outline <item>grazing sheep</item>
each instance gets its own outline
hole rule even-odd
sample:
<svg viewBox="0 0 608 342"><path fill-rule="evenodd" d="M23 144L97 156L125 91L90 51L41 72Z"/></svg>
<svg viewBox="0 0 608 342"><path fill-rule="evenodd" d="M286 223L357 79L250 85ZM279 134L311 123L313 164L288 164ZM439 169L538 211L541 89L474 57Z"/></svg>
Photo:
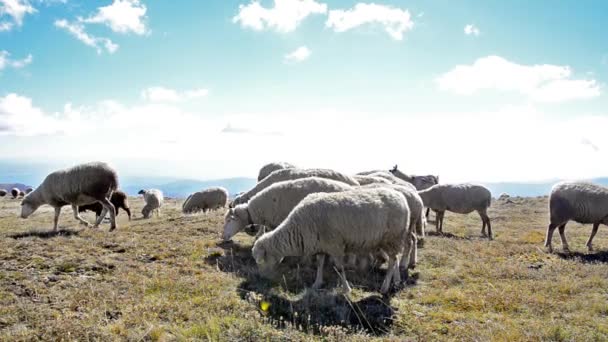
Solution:
<svg viewBox="0 0 608 342"><path fill-rule="evenodd" d="M13 199L16 199L19 195L20 190L18 188L15 188L11 189L11 194Z"/></svg>
<svg viewBox="0 0 608 342"><path fill-rule="evenodd" d="M288 215L296 205L300 202L308 195L314 193L323 193L347 191L353 188L349 185L337 181L315 177L311 177L288 181L279 182L270 186L252 197L249 202L237 206L228 210L225 216L225 223L222 238L225 240L229 240L237 233L244 230L247 226L255 224L265 226L270 229L276 228Z"/></svg>
<svg viewBox="0 0 608 342"><path fill-rule="evenodd" d="M289 163L285 162L275 162L264 165L261 169L260 169L257 181L259 182L265 178L270 174L275 171L284 169L295 168L295 166Z"/></svg>
<svg viewBox="0 0 608 342"><path fill-rule="evenodd" d="M23 191L19 191L19 197L23 198L24 196L25 198L25 192Z"/></svg>
<svg viewBox="0 0 608 342"><path fill-rule="evenodd" d="M119 208L122 208L127 214L130 221L131 219L131 214L130 207L127 194L122 191L118 190L113 192L110 198L110 202L114 205L116 211L116 215L119 216ZM77 209L81 212L90 211L95 212L96 218L100 217L103 210L103 206L98 202L92 204L81 206Z"/></svg>
<svg viewBox="0 0 608 342"><path fill-rule="evenodd" d="M493 238L490 219L486 213L491 204L491 193L485 186L463 183L465 184L439 184L418 192L425 206L432 209L436 212L436 228L438 233L443 233L443 222L445 211L450 211L456 213L467 214L477 210L482 220L482 227L481 234L486 237L486 225L488 229L487 237L491 240Z"/></svg>
<svg viewBox="0 0 608 342"><path fill-rule="evenodd" d="M284 169L275 171L258 183L257 183L255 187L247 192L235 198L230 207L240 204L245 203L250 200L253 196L269 186L277 182L310 177L317 177L336 180L354 186L358 186L359 184L354 178L336 171L325 169L305 169L292 168L288 169Z"/></svg>
<svg viewBox="0 0 608 342"><path fill-rule="evenodd" d="M382 177L366 175L354 175L353 178L358 181L361 186L378 183L381 184L392 184L392 182Z"/></svg>
<svg viewBox="0 0 608 342"><path fill-rule="evenodd" d="M4 189L0 189L0 197L3 197L7 195L7 191Z"/></svg>
<svg viewBox="0 0 608 342"><path fill-rule="evenodd" d="M563 251L569 252L569 248L565 234L565 225L571 220L583 224L593 224L592 232L586 244L589 251L593 251L592 241L598 230L600 224L608 225L608 188L598 185L586 182L578 182L561 182L554 185L551 192L549 201L550 223L546 235L545 247L552 253L552 236L555 228L559 228Z"/></svg>
<svg viewBox="0 0 608 342"><path fill-rule="evenodd" d="M347 293L351 290L344 271L343 257L348 253L361 254L383 250L389 257L387 273L381 288L381 293L387 293L392 280L396 283L400 283L399 258L401 253L409 253L408 224L410 220L410 212L405 197L399 192L389 189L357 189L335 193L318 193L309 195L297 205L283 222L274 230L261 236L254 244L252 254L262 273L272 270L285 256L308 256L317 255L318 266L316 280L312 288L321 287L325 254L330 256L339 270L343 287Z"/></svg>
<svg viewBox="0 0 608 342"><path fill-rule="evenodd" d="M90 226L88 222L79 216L78 206L99 202L104 207L101 215L97 220L94 227L98 227L106 213L110 213L111 224L110 231L116 229L115 209L110 200L112 193L118 189L118 177L116 171L107 164L100 162L93 162L75 166L71 168L56 171L48 175L44 180L41 185L25 197L22 202L21 218L27 218L43 204L49 204L55 208L54 224L53 228L56 232L61 208L66 205L71 205L75 217L80 223Z"/></svg>
<svg viewBox="0 0 608 342"><path fill-rule="evenodd" d="M192 213L200 211L206 212L207 211L225 207L228 199L228 191L222 187L213 187L202 191L191 194L182 205L182 213Z"/></svg>
<svg viewBox="0 0 608 342"><path fill-rule="evenodd" d="M390 171L390 173L399 178L409 183L413 184L418 191L427 189L434 185L439 184L439 176L431 175L420 176L412 175L407 175L399 170L398 169L398 165L395 165ZM425 215L428 220L430 210L428 207Z"/></svg>
<svg viewBox="0 0 608 342"><path fill-rule="evenodd" d="M160 209L164 201L164 197L162 191L157 189L151 189L147 190L141 190L137 193L144 196L145 205L142 210L143 217L146 219L150 217L153 212L156 212L159 217L161 216Z"/></svg>
<svg viewBox="0 0 608 342"><path fill-rule="evenodd" d="M411 254L408 256L404 254L401 260L400 266L403 270L407 267L414 268L417 262L417 246L418 240L422 240L425 236L426 220L423 214L424 205L422 200L415 189L404 186L392 184L371 184L363 187L368 189L379 188L386 188L395 190L403 194L407 201L410 212L409 234L411 234L412 245Z"/></svg>

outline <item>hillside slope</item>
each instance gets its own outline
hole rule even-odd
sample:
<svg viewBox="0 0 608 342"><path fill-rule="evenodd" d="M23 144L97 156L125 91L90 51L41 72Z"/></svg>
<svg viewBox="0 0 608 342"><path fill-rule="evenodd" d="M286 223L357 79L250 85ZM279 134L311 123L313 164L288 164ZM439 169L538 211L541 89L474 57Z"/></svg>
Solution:
<svg viewBox="0 0 608 342"><path fill-rule="evenodd" d="M355 289L348 299L332 289L338 280L328 265L326 269L326 288L317 292L305 288L314 282L314 269L287 259L279 270L285 274L272 281L260 278L250 254L251 237L238 235L233 243L219 244L224 212L202 215L182 216L178 209L181 203L169 200L160 218L140 220L141 200L131 198L136 219L128 222L124 214L120 215L118 230L109 234L107 223L99 230L78 227L68 208L62 212L60 234L48 233L52 222L52 209L43 208L28 220L17 219L19 201L0 199L0 340L56 340L68 337L75 340L279 340L364 340L373 339L414 340L608 340L608 234L603 226L595 240L596 253L587 254L584 246L590 228L571 223L566 229L573 255L546 254L542 248L547 221L547 198L514 199L513 203L495 202L490 212L496 237L492 243L479 237L481 224L477 215L446 215L444 229L446 236L430 234L419 254L420 261L407 286L384 299L377 292L384 271L346 273ZM554 243L559 248L559 239L556 235Z"/></svg>

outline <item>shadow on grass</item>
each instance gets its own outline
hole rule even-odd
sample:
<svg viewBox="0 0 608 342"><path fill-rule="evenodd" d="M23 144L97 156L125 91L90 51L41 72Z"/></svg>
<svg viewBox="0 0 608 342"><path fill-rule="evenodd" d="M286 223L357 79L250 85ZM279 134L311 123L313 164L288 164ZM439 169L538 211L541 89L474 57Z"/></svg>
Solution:
<svg viewBox="0 0 608 342"><path fill-rule="evenodd" d="M570 260L579 260L583 263L608 263L608 251L600 251L598 252L587 253L575 252L566 253L562 252L558 252L556 253L560 258Z"/></svg>
<svg viewBox="0 0 608 342"><path fill-rule="evenodd" d="M55 238L53 237L62 236L66 237L70 236L79 235L82 230L62 229L58 229L57 231L49 230L45 230L39 229L41 230L31 230L27 232L13 234L7 236L14 239L19 239L31 237L36 237L44 239Z"/></svg>
<svg viewBox="0 0 608 342"><path fill-rule="evenodd" d="M251 255L251 246L244 246L230 242L225 242L217 245L224 250L223 254L213 254L206 258L206 262L217 267L220 271L232 273L244 279L237 290L241 298L256 305L267 322L278 328L290 327L313 334L325 334L336 328L343 329L350 333L363 331L376 335L383 335L389 332L396 309L390 305L390 296L371 295L356 301L351 301L348 296L341 294L339 288L332 287L340 282L336 272L330 271L333 267L329 264L325 270L324 281L326 289L314 290L310 288L315 278L316 264L301 258L286 258L278 267L271 280L261 276ZM347 279L357 288L377 291L385 274L385 270L373 269L365 272L355 271L347 271ZM417 284L419 273L415 272L408 277L407 285ZM275 287L278 282L281 286L281 291Z"/></svg>
<svg viewBox="0 0 608 342"><path fill-rule="evenodd" d="M429 231L425 233L428 236L440 237L453 239L462 240L471 240L471 237L464 237L455 235L451 233L445 233L447 232L441 233L439 233L435 231ZM488 238L483 237L486 239Z"/></svg>

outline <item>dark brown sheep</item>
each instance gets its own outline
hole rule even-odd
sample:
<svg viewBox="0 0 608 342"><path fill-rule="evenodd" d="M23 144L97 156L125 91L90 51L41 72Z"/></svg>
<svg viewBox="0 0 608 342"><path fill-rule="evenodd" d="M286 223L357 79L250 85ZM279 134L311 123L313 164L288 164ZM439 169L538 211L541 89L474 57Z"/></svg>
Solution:
<svg viewBox="0 0 608 342"><path fill-rule="evenodd" d="M116 215L120 214L119 213L119 208L122 208L127 214L131 221L131 213L127 195L124 191L116 190L111 196L110 201L114 206L116 211ZM81 206L79 206L79 212L91 211L96 213L96 217L98 217L102 214L103 206L98 202L92 204Z"/></svg>
<svg viewBox="0 0 608 342"><path fill-rule="evenodd" d="M3 197L7 195L7 191L4 189L0 189L0 197Z"/></svg>

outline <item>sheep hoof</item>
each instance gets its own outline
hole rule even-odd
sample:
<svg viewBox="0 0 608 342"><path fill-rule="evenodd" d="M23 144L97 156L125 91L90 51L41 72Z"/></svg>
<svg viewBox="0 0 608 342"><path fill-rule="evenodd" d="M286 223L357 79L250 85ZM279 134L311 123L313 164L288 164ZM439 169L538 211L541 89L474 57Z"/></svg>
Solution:
<svg viewBox="0 0 608 342"><path fill-rule="evenodd" d="M594 250L592 246L588 246L588 252L593 252Z"/></svg>

